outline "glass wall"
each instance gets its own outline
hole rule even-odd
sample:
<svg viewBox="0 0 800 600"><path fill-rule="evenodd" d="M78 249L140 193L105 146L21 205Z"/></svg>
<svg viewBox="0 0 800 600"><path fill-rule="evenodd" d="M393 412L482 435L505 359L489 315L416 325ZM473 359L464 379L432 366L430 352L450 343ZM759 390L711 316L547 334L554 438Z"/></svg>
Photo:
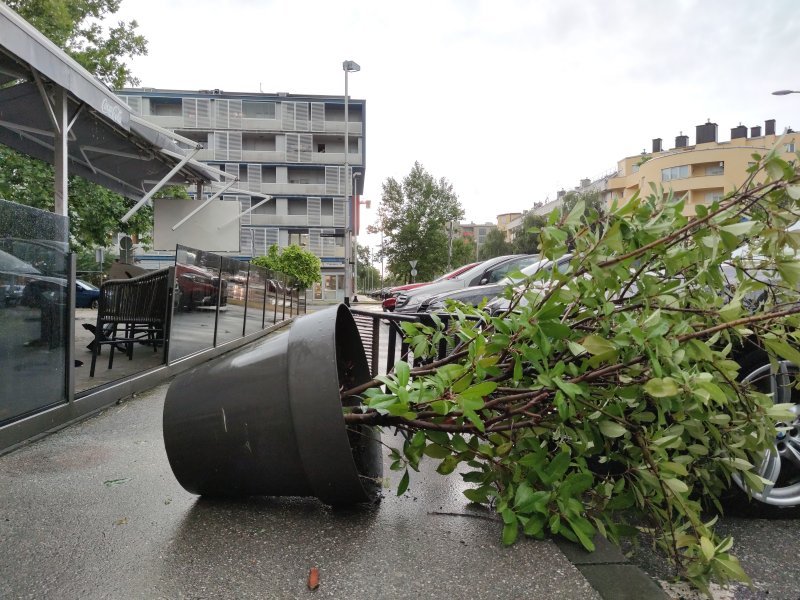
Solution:
<svg viewBox="0 0 800 600"><path fill-rule="evenodd" d="M67 402L67 326L69 315L69 298L68 218L19 204L0 200L0 363L2 367L0 378L0 425L57 404Z"/></svg>
<svg viewBox="0 0 800 600"><path fill-rule="evenodd" d="M184 246L178 246L176 252L175 283L169 357L173 361L242 337L305 311L305 304L298 301L298 292L287 287L282 276L246 262Z"/></svg>

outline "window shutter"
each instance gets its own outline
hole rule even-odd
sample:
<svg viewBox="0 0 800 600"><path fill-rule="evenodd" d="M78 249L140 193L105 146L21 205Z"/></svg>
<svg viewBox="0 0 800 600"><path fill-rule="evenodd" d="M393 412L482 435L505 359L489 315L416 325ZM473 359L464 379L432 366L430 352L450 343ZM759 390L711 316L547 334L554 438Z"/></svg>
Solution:
<svg viewBox="0 0 800 600"><path fill-rule="evenodd" d="M298 134L298 162L307 163L312 163L312 150L313 138L311 134Z"/></svg>
<svg viewBox="0 0 800 600"><path fill-rule="evenodd" d="M325 104L321 102L311 102L311 131L316 132L324 132L325 126Z"/></svg>
<svg viewBox="0 0 800 600"><path fill-rule="evenodd" d="M338 187L339 179L339 168L334 166L325 166L325 193L328 195L334 195L341 194Z"/></svg>
<svg viewBox="0 0 800 600"><path fill-rule="evenodd" d="M133 113L137 115L141 115L142 113L141 109L142 101L141 97L137 96L119 96L130 108Z"/></svg>
<svg viewBox="0 0 800 600"><path fill-rule="evenodd" d="M307 200L308 226L317 226L321 225L321 198L317 197L309 197Z"/></svg>
<svg viewBox="0 0 800 600"><path fill-rule="evenodd" d="M281 102L282 112L282 129L285 131L293 131L295 126L295 107L294 103L288 102Z"/></svg>
<svg viewBox="0 0 800 600"><path fill-rule="evenodd" d="M261 192L261 183L262 179L261 164L247 164L248 184L247 189L256 192Z"/></svg>
<svg viewBox="0 0 800 600"><path fill-rule="evenodd" d="M184 127L191 128L197 128L197 99L193 98L182 98L182 114Z"/></svg>
<svg viewBox="0 0 800 600"><path fill-rule="evenodd" d="M235 177L238 178L240 177L240 165L237 163L227 163L223 166L226 173ZM233 186L236 187L238 186Z"/></svg>
<svg viewBox="0 0 800 600"><path fill-rule="evenodd" d="M254 255L266 255L267 251L266 238L265 228L252 228L253 238L253 247Z"/></svg>
<svg viewBox="0 0 800 600"><path fill-rule="evenodd" d="M265 253L273 245L279 245L279 229L274 227L268 227L263 230L265 233Z"/></svg>
<svg viewBox="0 0 800 600"><path fill-rule="evenodd" d="M252 229L248 228L241 228L240 233L240 254L252 256L254 255L253 250L253 236Z"/></svg>
<svg viewBox="0 0 800 600"><path fill-rule="evenodd" d="M323 233L328 234L322 238L322 257L333 257L335 252L335 237L329 237L335 234L335 230L331 229L323 229Z"/></svg>
<svg viewBox="0 0 800 600"><path fill-rule="evenodd" d="M250 197L239 197L240 214L250 208L252 204ZM247 213L247 214L240 217L240 225L251 225L251 213Z"/></svg>
<svg viewBox="0 0 800 600"><path fill-rule="evenodd" d="M214 156L215 160L228 160L228 132L216 131L214 133Z"/></svg>
<svg viewBox="0 0 800 600"><path fill-rule="evenodd" d="M334 227L346 227L346 202L344 198L333 198L333 207Z"/></svg>
<svg viewBox="0 0 800 600"><path fill-rule="evenodd" d="M197 117L196 124L196 128L209 129L212 127L211 122L211 116L210 99L204 99L196 99L196 113Z"/></svg>
<svg viewBox="0 0 800 600"><path fill-rule="evenodd" d="M215 127L221 129L229 129L229 106L227 100L215 100Z"/></svg>
<svg viewBox="0 0 800 600"><path fill-rule="evenodd" d="M234 161L242 161L242 131L230 131L228 134L228 159Z"/></svg>
<svg viewBox="0 0 800 600"><path fill-rule="evenodd" d="M286 145L285 158L286 162L299 162L299 134L286 134Z"/></svg>
<svg viewBox="0 0 800 600"><path fill-rule="evenodd" d="M295 105L295 131L309 131L309 102L297 102Z"/></svg>
<svg viewBox="0 0 800 600"><path fill-rule="evenodd" d="M309 251L319 257L323 256L322 255L322 239L320 236L321 231L318 229L309 229Z"/></svg>
<svg viewBox="0 0 800 600"><path fill-rule="evenodd" d="M243 109L241 100L229 100L228 116L229 120L228 127L231 129L242 129L242 121Z"/></svg>

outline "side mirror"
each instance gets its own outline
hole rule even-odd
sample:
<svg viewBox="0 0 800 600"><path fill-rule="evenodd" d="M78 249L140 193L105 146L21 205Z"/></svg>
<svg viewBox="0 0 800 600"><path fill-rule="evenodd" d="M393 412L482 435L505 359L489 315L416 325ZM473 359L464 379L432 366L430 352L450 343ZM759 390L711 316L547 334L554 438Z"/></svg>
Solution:
<svg viewBox="0 0 800 600"><path fill-rule="evenodd" d="M487 276L483 276L485 277L482 277L479 283L479 285L484 285L488 283L489 281L489 277Z"/></svg>

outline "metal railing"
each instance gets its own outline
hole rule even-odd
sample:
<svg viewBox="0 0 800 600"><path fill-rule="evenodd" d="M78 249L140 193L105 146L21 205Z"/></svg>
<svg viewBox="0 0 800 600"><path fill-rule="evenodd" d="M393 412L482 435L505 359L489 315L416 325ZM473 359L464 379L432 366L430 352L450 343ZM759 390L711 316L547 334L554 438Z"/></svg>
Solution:
<svg viewBox="0 0 800 600"><path fill-rule="evenodd" d="M356 309L351 310L361 337L371 374L374 378L378 374L390 372L398 359L397 349L399 344L399 360L406 360L416 365L423 364L420 359L412 355L409 345L404 338L404 333L400 325L401 322L421 323L425 325L434 325L433 319L428 313L410 314L399 314L387 312L382 313ZM452 338L452 344L446 337L439 342L435 360L445 358L459 342L458 336L454 334ZM381 355L383 348L381 342L381 325L385 325L384 333L386 334L385 361ZM447 314L439 314L439 318L447 327L449 319ZM381 372L380 365L385 365L385 370Z"/></svg>

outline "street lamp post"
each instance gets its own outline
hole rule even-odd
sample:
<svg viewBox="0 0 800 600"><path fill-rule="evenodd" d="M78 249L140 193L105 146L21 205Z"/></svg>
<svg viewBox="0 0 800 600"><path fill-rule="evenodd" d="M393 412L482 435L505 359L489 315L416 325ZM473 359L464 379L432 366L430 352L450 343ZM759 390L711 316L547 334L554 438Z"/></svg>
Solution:
<svg viewBox="0 0 800 600"><path fill-rule="evenodd" d="M358 252L358 247L357 238L358 232L356 228L357 224L360 228L360 218L356 216L360 214L360 203L362 202L356 200L356 179L361 176L361 172L354 172L352 175L352 184L351 188L353 199L353 211L354 215L353 232L354 259L353 266L353 278L354 282L353 287L353 296L355 300L358 285L357 274Z"/></svg>
<svg viewBox="0 0 800 600"><path fill-rule="evenodd" d="M351 199L347 192L347 184L351 183L348 174L349 160L349 107L348 84L348 76L350 72L356 72L360 71L360 65L354 61L350 60L346 60L341 64L345 74L344 107L344 175L345 199ZM351 262L353 249L352 245L353 241L353 229L354 223L351 222L350 227L346 230L345 259L345 302L349 305L350 297L354 295L355 287L355 282L351 276ZM354 217L356 208L352 202L348 202L348 206L352 208L352 213Z"/></svg>

